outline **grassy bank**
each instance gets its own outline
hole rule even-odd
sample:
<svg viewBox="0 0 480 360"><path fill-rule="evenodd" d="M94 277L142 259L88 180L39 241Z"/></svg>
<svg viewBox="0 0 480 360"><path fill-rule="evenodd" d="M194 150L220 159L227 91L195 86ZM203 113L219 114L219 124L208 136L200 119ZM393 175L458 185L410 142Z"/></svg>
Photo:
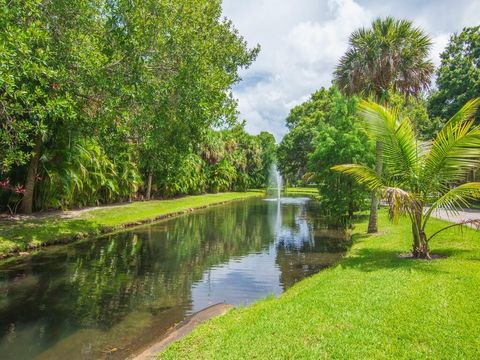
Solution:
<svg viewBox="0 0 480 360"><path fill-rule="evenodd" d="M0 257L4 257L10 253L18 251L23 251L45 245L61 242L65 242L92 235L110 232L126 227L150 222L165 217L182 213L193 209L254 196L259 196L264 193L257 191L252 192L211 194L185 197L176 199L141 202L136 202L123 205L96 209L84 212L73 218L65 218L62 213L38 218L32 218L27 220L7 221L0 222Z"/></svg>
<svg viewBox="0 0 480 360"><path fill-rule="evenodd" d="M284 190L285 195L303 195L301 194L313 196L318 195L318 190L317 188L307 187L286 187Z"/></svg>
<svg viewBox="0 0 480 360"><path fill-rule="evenodd" d="M480 357L480 314L478 307L480 296L480 233L472 229L446 231L432 242L432 251L448 257L432 261L401 259L397 255L410 249L410 226L406 220L397 225L389 224L385 212L380 212L380 235L370 236L365 235L366 221L356 225L354 244L349 253L336 267L324 271L299 283L277 299L269 298L249 307L236 309L199 327L189 336L172 346L159 356L163 359L318 359L323 358L346 359L427 359L471 359ZM438 229L445 222L433 219L429 232Z"/></svg>

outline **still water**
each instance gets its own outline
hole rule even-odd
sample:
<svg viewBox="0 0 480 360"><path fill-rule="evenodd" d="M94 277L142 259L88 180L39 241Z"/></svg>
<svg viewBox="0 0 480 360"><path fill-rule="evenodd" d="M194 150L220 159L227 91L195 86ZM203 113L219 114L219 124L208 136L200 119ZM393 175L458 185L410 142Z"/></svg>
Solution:
<svg viewBox="0 0 480 360"><path fill-rule="evenodd" d="M118 234L47 249L27 258L19 258L0 266L0 359L124 359L141 350L156 339L169 328L189 315L215 303L223 302L235 305L247 304L271 294L278 295L298 281L334 263L345 253L347 244L344 232L326 230L318 214L318 203L307 198L282 198L280 202L257 199L236 202L211 208Z"/></svg>

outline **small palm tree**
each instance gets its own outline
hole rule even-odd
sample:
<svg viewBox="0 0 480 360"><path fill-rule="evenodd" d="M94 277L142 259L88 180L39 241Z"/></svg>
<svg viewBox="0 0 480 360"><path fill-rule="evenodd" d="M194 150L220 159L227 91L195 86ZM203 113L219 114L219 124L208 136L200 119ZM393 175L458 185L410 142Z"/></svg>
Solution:
<svg viewBox="0 0 480 360"><path fill-rule="evenodd" d="M349 40L349 48L340 61L334 74L335 81L341 92L347 95L374 96L376 102L387 102L387 96L389 89L405 95L416 96L428 87L430 83L430 78L434 71L434 65L428 57L431 45L431 39L420 28L414 27L411 21L405 20L397 20L391 17L383 19L377 19L372 22L371 28L362 28L352 33ZM372 198L368 231L369 233L377 232L377 217L378 199L373 193ZM382 143L378 142L376 148L376 168L377 174L382 175Z"/></svg>
<svg viewBox="0 0 480 360"><path fill-rule="evenodd" d="M480 97L470 101L448 121L432 142L420 142L409 118L400 116L398 111L389 109L373 102L362 101L359 106L359 113L368 132L377 140L384 144L383 160L385 165L385 172L380 176L371 168L357 164L337 165L332 169L352 176L358 183L364 184L387 200L391 220L397 220L400 215L408 215L412 224L413 246L413 256L419 258L429 258L429 242L438 232L429 237L426 233L426 226L433 212L440 208L453 212L460 207L468 206L469 202L480 197L480 182L471 182L458 185L469 171L480 166L480 126L474 126L474 117L480 104Z"/></svg>

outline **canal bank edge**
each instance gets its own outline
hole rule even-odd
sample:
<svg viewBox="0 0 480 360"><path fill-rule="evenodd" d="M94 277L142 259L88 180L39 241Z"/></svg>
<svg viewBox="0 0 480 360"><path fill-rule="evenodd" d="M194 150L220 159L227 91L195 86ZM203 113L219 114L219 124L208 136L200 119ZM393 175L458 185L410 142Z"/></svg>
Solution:
<svg viewBox="0 0 480 360"><path fill-rule="evenodd" d="M66 235L58 236L49 240L34 244L28 243L24 248L18 247L14 251L0 252L0 261L14 257L31 255L30 251L35 251L48 246L66 244L91 237L94 238L100 236L113 234L128 229L164 220L191 213L195 211L205 209L209 207L222 205L230 202L242 200L254 197L262 197L266 194L262 191L252 191L241 193L232 193L214 194L219 196L235 194L235 195L224 200L217 201L214 198L212 202L208 202L208 196L212 194L196 196L196 198L205 197L206 202L202 205L190 206L186 206L180 210L161 213L157 215L143 218L128 222L122 222L115 225L107 226L99 224L85 231L73 231ZM21 224L27 227L32 226L29 230L22 229L18 232L28 231L30 236L35 236L35 232L48 231L48 223L44 225L47 229L35 229L35 221L28 224ZM73 219L57 219L66 223L70 221L85 221L89 218L78 217ZM117 207L108 209L109 212L128 211L128 208ZM0 225L7 226L19 226L14 222L5 221ZM4 235L8 230L4 231L0 227L0 241L7 239ZM183 200L190 198L189 196L172 200L157 200L157 202ZM145 204L146 202L133 203L134 204ZM132 202L124 206L132 205ZM15 240L15 234L11 237ZM37 225L42 227L42 224Z"/></svg>
<svg viewBox="0 0 480 360"><path fill-rule="evenodd" d="M162 335L158 341L139 354L127 359L140 360L151 360L156 358L159 352L163 351L168 346L172 343L181 339L190 333L199 325L212 318L226 314L233 306L229 304L222 303L218 303L203 309L190 316L183 321L173 327L166 333Z"/></svg>

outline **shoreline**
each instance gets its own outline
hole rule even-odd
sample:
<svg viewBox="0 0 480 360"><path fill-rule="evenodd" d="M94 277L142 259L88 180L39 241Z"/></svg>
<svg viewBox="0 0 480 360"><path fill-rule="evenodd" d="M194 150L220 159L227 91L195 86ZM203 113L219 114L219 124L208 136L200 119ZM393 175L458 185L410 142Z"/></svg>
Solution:
<svg viewBox="0 0 480 360"><path fill-rule="evenodd" d="M264 191L250 191L248 192L208 194L183 197L171 200L157 200L128 203L123 205L109 206L87 210L77 217L62 218L63 211L51 217L29 220L13 220L10 225L7 220L0 223L0 242L5 241L15 242L15 237L19 237L21 233L26 232L26 236L34 238L43 232L47 232L46 239L33 243L29 242L23 247L16 245L16 250L0 251L0 264L8 259L24 256L29 256L34 252L49 246L69 244L75 241L112 234L136 227L153 223L184 215L200 210L215 206L223 205L230 202L256 197L264 197ZM95 221L95 213L106 213L107 217L119 211L126 212L132 208L159 204L158 212L154 209L147 215L128 221L119 221L115 224L109 224L109 221ZM74 229L57 235L48 233L50 229L53 233L58 227L67 226L72 224L76 227L85 227L84 231ZM161 209L162 205L179 203L186 201L187 203L172 211ZM200 204L195 204L194 200L205 200ZM21 229L14 229L9 226L17 227ZM51 220L54 224L48 224ZM191 204L187 200L192 200ZM9 235L10 230L13 234Z"/></svg>
<svg viewBox="0 0 480 360"><path fill-rule="evenodd" d="M165 333L159 336L159 338L153 343L149 344L147 348L139 349L138 352L127 358L133 360L147 360L156 358L159 352L163 351L172 343L180 340L189 334L199 325L213 318L221 316L225 314L230 310L234 308L234 306L226 303L220 303L211 305L189 316L179 323L175 325Z"/></svg>

